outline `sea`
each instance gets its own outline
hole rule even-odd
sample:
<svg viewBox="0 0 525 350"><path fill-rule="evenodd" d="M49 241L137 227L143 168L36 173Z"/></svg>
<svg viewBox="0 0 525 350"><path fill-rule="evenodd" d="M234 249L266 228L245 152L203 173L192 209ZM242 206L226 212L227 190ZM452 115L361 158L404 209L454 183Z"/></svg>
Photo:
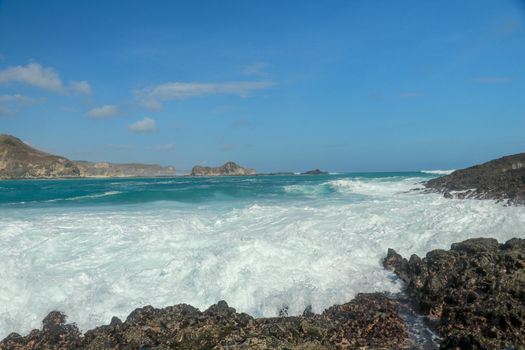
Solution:
<svg viewBox="0 0 525 350"><path fill-rule="evenodd" d="M309 305L317 313L332 305L350 301L357 293L380 291L399 293L403 283L380 265L389 247L406 257L412 254L423 255L434 248L448 249L452 243L474 237L493 237L502 242L513 237L524 237L525 208L508 206L494 201L447 199L440 195L422 191L424 181L446 173L441 171L395 173L352 173L309 176L301 175L193 178L189 177L114 179L12 180L0 181L0 339L15 331L23 335L41 326L41 320L52 310L61 310L84 331L99 325L108 324L113 315L123 319L135 308L150 305L161 307L182 303L190 304L203 310L220 300L226 300L230 306L256 317L275 316L287 308L289 315L300 315Z"/></svg>

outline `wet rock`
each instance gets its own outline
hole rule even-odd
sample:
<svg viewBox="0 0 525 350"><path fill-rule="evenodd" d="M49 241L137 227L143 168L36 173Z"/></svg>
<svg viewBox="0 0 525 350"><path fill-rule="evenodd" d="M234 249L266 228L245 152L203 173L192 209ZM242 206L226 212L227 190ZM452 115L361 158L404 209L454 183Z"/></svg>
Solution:
<svg viewBox="0 0 525 350"><path fill-rule="evenodd" d="M525 153L521 153L504 157L468 168L456 171L449 175L429 180L425 185L429 190L440 192L447 198L461 198L493 199L507 202L510 204L525 204Z"/></svg>
<svg viewBox="0 0 525 350"><path fill-rule="evenodd" d="M255 319L245 313L238 313L225 302L221 301L202 312L191 306L183 304L158 309L148 306L134 310L123 323L115 317L109 325L98 327L82 335L74 325L65 324L65 316L58 312L52 312L45 318L42 330L35 330L25 337L13 333L0 342L0 349L152 349L333 349L353 349L362 347L368 349L403 349L412 345L408 337L405 323L398 314L398 303L381 294L359 294L355 299L348 303L331 307L320 314L308 312L308 316L264 318Z"/></svg>
<svg viewBox="0 0 525 350"><path fill-rule="evenodd" d="M495 239L477 238L453 244L450 251L440 250L430 251L423 260L414 255L407 261L391 249L383 262L385 267L392 270L406 282L406 291L418 304L421 312L436 319L438 332L444 337L441 348L496 349L525 347L525 240L516 238L500 245Z"/></svg>

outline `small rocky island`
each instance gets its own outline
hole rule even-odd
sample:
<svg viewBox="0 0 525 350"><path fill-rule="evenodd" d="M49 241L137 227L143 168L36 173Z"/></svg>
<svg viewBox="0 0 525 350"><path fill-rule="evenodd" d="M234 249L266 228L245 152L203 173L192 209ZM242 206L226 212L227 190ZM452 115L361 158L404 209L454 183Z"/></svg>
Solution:
<svg viewBox="0 0 525 350"><path fill-rule="evenodd" d="M230 161L220 166L216 167L200 166L194 166L191 172L191 176L249 176L256 175L256 170L251 168L244 168L237 164L231 161Z"/></svg>
<svg viewBox="0 0 525 350"><path fill-rule="evenodd" d="M443 193L446 198L463 198L492 199L507 202L510 204L525 204L525 153L518 154L507 156L478 165L464 169L455 171L449 175L430 180L425 185L429 190Z"/></svg>
<svg viewBox="0 0 525 350"><path fill-rule="evenodd" d="M316 169L312 170L306 171L302 173L300 174L302 175L324 175L328 174L328 172L322 171L319 169Z"/></svg>
<svg viewBox="0 0 525 350"><path fill-rule="evenodd" d="M36 149L28 145L18 138L10 135L0 135L0 179L24 179L47 178L99 178L122 177L149 177L174 176L176 172L175 168L170 166L166 167L150 164L119 164L103 162L99 163L82 161L72 161L64 157L53 155Z"/></svg>

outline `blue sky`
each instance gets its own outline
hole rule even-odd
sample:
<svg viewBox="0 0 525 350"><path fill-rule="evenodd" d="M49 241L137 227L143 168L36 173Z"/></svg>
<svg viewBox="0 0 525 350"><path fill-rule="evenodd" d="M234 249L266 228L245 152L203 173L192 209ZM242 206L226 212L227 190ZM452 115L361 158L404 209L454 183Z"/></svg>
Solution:
<svg viewBox="0 0 525 350"><path fill-rule="evenodd" d="M42 149L76 159L100 161L161 163L186 170L197 164L218 165L230 159L262 171L321 169L333 171L384 171L459 168L507 154L525 152L525 2L505 0L395 1L84 1L11 1L0 1L0 132L12 134Z"/></svg>

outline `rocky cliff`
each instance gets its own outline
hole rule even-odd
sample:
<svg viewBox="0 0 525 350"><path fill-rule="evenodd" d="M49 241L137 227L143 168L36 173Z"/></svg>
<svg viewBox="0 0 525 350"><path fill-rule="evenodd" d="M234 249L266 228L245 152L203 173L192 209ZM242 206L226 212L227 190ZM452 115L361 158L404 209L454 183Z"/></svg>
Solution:
<svg viewBox="0 0 525 350"><path fill-rule="evenodd" d="M98 163L82 161L72 161L66 158L46 153L36 149L30 146L14 136L1 134L0 137L0 179L22 179L45 178L103 177L149 177L174 176L176 172L174 167L163 167L158 165L142 164L119 164L102 162Z"/></svg>
<svg viewBox="0 0 525 350"><path fill-rule="evenodd" d="M525 204L525 153L518 154L507 156L468 168L456 171L449 175L430 180L425 185L428 189L442 193L447 197L452 198L465 198L494 199L508 202L511 204Z"/></svg>
<svg viewBox="0 0 525 350"><path fill-rule="evenodd" d="M248 168L244 168L235 163L230 161L221 166L217 167L197 166L193 167L191 174L191 176L243 176L256 175L255 169Z"/></svg>
<svg viewBox="0 0 525 350"><path fill-rule="evenodd" d="M5 179L34 178L80 177L80 170L75 164L66 158L49 154L38 150L28 145L16 137L2 134L0 137L0 178Z"/></svg>

